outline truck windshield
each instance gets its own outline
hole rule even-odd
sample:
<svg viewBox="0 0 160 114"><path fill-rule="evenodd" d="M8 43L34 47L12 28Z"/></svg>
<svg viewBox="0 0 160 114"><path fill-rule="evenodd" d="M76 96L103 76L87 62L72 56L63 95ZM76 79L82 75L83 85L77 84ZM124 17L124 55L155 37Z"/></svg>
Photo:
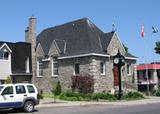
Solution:
<svg viewBox="0 0 160 114"><path fill-rule="evenodd" d="M3 86L0 86L0 92L2 90Z"/></svg>

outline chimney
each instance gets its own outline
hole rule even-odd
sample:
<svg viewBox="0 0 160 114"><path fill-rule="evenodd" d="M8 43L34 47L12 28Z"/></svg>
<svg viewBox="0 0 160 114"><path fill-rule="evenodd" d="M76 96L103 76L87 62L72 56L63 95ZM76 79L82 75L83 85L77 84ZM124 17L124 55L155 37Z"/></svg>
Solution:
<svg viewBox="0 0 160 114"><path fill-rule="evenodd" d="M25 32L25 41L29 43L31 43L31 54L32 68L32 83L34 83L34 80L36 76L36 49L35 51L36 47L36 19L33 14L29 19L29 25L26 29Z"/></svg>

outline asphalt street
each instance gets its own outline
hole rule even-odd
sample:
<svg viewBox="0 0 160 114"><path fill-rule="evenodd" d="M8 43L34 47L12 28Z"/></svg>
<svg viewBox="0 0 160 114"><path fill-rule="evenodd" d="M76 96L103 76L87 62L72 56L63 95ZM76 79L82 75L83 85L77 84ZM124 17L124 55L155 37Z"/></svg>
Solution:
<svg viewBox="0 0 160 114"><path fill-rule="evenodd" d="M137 105L128 106L112 105L102 105L86 106L77 106L69 107L47 108L42 108L35 110L36 111L30 114L160 114L160 103L156 103L154 104ZM2 110L1 109L0 114L26 114L22 112L15 112L12 110Z"/></svg>

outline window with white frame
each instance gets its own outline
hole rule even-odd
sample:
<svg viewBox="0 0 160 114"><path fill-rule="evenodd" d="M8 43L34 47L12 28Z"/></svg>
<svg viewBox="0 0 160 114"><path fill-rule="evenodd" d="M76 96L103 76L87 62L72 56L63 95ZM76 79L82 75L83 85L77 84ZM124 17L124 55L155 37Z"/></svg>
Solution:
<svg viewBox="0 0 160 114"><path fill-rule="evenodd" d="M100 62L100 69L101 75L105 75L105 69L106 65L105 67L105 62Z"/></svg>
<svg viewBox="0 0 160 114"><path fill-rule="evenodd" d="M7 51L7 49L6 51L4 50L0 50L0 59L7 60L8 60L9 54Z"/></svg>
<svg viewBox="0 0 160 114"><path fill-rule="evenodd" d="M54 57L52 60L52 76L58 76L58 68L59 66L57 57Z"/></svg>
<svg viewBox="0 0 160 114"><path fill-rule="evenodd" d="M75 63L74 66L74 75L76 75L80 73L80 64L79 63Z"/></svg>
<svg viewBox="0 0 160 114"><path fill-rule="evenodd" d="M38 59L37 64L37 77L42 77L43 75L43 63L42 59Z"/></svg>
<svg viewBox="0 0 160 114"><path fill-rule="evenodd" d="M27 58L25 62L26 73L29 73L30 72L29 65L29 58Z"/></svg>
<svg viewBox="0 0 160 114"><path fill-rule="evenodd" d="M129 64L127 64L127 74L130 75L131 73L131 65Z"/></svg>

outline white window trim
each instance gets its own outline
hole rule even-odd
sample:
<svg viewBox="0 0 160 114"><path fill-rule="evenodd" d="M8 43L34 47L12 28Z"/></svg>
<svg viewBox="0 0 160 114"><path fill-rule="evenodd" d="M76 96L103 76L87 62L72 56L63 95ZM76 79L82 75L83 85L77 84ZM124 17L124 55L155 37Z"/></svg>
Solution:
<svg viewBox="0 0 160 114"><path fill-rule="evenodd" d="M127 64L127 75L129 75L130 77L131 73L131 64L129 64ZM129 70L128 67L128 65L129 65ZM128 69L129 71L129 72L128 74Z"/></svg>
<svg viewBox="0 0 160 114"><path fill-rule="evenodd" d="M73 75L79 75L80 73L80 64L81 63L78 62L74 63L73 68ZM75 71L75 65L78 64L79 64L79 74L76 74Z"/></svg>
<svg viewBox="0 0 160 114"><path fill-rule="evenodd" d="M37 61L37 77L44 77L41 75L39 75L39 58Z"/></svg>
<svg viewBox="0 0 160 114"><path fill-rule="evenodd" d="M55 75L54 72L54 67L53 63L58 63L58 61L54 61L52 57L51 62L51 67L52 73L52 77L58 77L58 75Z"/></svg>
<svg viewBox="0 0 160 114"><path fill-rule="evenodd" d="M26 68L26 73L30 73L30 66L29 61L29 57L28 57L25 62Z"/></svg>
<svg viewBox="0 0 160 114"><path fill-rule="evenodd" d="M104 61L100 62L100 73L101 75L105 75L106 73L106 63L107 62ZM101 73L101 63L103 63L103 73Z"/></svg>

